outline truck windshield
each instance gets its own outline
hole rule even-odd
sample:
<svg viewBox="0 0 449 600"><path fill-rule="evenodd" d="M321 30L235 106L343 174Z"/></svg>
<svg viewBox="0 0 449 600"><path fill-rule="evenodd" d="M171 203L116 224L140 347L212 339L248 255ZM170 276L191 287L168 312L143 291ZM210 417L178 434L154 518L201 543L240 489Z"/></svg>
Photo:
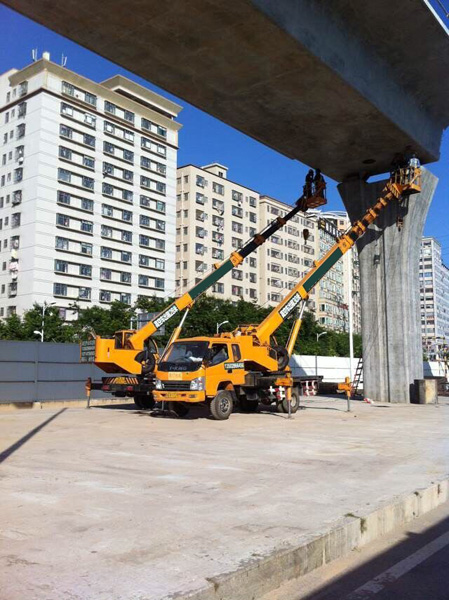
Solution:
<svg viewBox="0 0 449 600"><path fill-rule="evenodd" d="M174 343L168 351L163 360L159 365L159 369L162 371L193 371L198 369L201 365L206 353L208 346L208 341L192 341L184 342L180 341Z"/></svg>

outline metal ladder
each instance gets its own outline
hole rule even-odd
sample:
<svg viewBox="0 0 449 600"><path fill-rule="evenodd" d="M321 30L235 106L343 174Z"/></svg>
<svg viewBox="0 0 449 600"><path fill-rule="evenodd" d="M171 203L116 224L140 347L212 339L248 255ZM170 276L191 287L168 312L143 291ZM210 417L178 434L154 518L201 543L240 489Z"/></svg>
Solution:
<svg viewBox="0 0 449 600"><path fill-rule="evenodd" d="M351 396L353 396L357 395L357 390L360 385L361 380L363 371L363 357L360 357L358 361L353 381L351 385Z"/></svg>

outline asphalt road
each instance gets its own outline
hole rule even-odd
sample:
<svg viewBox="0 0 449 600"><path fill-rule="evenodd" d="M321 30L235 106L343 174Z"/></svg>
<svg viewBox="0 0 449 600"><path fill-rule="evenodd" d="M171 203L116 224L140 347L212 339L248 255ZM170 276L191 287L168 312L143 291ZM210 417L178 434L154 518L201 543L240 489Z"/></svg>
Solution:
<svg viewBox="0 0 449 600"><path fill-rule="evenodd" d="M358 552L354 552L346 558L334 562L284 586L258 600L449 600L449 502L437 509L418 519L405 528L370 545Z"/></svg>

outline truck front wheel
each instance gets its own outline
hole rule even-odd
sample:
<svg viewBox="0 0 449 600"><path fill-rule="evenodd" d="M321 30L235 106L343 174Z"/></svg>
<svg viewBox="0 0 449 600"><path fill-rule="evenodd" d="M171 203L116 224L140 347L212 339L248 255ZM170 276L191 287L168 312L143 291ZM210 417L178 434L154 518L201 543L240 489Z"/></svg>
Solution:
<svg viewBox="0 0 449 600"><path fill-rule="evenodd" d="M216 420L224 420L228 419L231 414L233 410L233 395L230 391L224 390L220 390L217 394L211 401L210 405L210 409L212 417Z"/></svg>

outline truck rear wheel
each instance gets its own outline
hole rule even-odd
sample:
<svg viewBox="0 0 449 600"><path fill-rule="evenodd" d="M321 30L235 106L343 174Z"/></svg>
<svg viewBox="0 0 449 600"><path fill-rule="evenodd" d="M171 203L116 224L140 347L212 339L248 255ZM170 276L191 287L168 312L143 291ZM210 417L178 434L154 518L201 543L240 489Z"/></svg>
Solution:
<svg viewBox="0 0 449 600"><path fill-rule="evenodd" d="M155 402L152 396L150 395L139 394L139 395L134 396L134 403L136 404L137 408L141 410L150 409L154 408L155 404Z"/></svg>
<svg viewBox="0 0 449 600"><path fill-rule="evenodd" d="M232 392L225 390L220 390L212 400L210 404L210 409L212 417L216 420L224 420L228 419L231 414L233 410L233 396Z"/></svg>
<svg viewBox="0 0 449 600"><path fill-rule="evenodd" d="M293 388L291 394L291 406L290 410L291 414L296 413L299 407L300 400L299 395L297 388ZM279 411L288 414L289 410L288 401L285 397L281 402L279 402L277 406Z"/></svg>
<svg viewBox="0 0 449 600"><path fill-rule="evenodd" d="M169 402L168 403L168 407L169 411L174 412L179 418L183 418L186 417L189 411L189 406L186 404L182 402L177 402L171 401Z"/></svg>
<svg viewBox="0 0 449 600"><path fill-rule="evenodd" d="M258 408L259 402L258 400L250 400L244 397L240 399L239 404L241 411L245 413L251 413L256 412Z"/></svg>

